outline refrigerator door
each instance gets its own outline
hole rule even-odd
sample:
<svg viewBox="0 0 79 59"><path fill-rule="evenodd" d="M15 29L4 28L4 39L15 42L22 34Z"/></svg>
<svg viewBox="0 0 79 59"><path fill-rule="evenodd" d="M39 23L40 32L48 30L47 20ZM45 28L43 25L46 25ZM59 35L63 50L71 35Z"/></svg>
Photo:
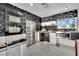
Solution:
<svg viewBox="0 0 79 59"><path fill-rule="evenodd" d="M28 42L27 41L27 46L31 46L32 45L36 42L35 39L35 23L33 21L27 20L26 21L26 38Z"/></svg>

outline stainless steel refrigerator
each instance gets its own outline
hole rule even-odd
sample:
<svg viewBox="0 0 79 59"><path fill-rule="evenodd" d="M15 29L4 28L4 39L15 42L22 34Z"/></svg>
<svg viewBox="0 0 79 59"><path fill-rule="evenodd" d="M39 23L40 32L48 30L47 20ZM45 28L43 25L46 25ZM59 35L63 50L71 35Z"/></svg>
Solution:
<svg viewBox="0 0 79 59"><path fill-rule="evenodd" d="M36 26L35 22L34 22L30 20L26 20L26 36L27 42L27 46L30 46L34 44L35 42L36 44L35 38L35 34Z"/></svg>

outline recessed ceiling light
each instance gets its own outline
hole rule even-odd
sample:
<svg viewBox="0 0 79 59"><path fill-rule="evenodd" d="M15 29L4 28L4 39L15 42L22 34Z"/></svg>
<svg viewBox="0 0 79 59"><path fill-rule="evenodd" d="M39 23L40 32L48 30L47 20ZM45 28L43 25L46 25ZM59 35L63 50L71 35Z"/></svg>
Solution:
<svg viewBox="0 0 79 59"><path fill-rule="evenodd" d="M33 6L35 4L31 3L30 2L30 6Z"/></svg>
<svg viewBox="0 0 79 59"><path fill-rule="evenodd" d="M67 7L63 9L67 11L69 9Z"/></svg>

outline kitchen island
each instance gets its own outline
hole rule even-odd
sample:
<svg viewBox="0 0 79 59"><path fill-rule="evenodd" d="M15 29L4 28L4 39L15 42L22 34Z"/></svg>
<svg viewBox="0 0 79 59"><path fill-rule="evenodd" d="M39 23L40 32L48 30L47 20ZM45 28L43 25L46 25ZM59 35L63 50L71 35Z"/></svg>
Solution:
<svg viewBox="0 0 79 59"><path fill-rule="evenodd" d="M44 32L38 31L40 32L36 32L35 37L36 35L35 39L36 37L36 41L40 41L40 33L49 33L50 41L50 43L55 45L57 42L57 38L59 43L61 45L66 45L72 47L74 47L75 42L72 40L71 41L71 37L67 37L57 36L55 35L62 33L69 34L71 32ZM68 36L68 35L67 34L67 36ZM73 36L73 35L72 34L72 36Z"/></svg>
<svg viewBox="0 0 79 59"><path fill-rule="evenodd" d="M55 45L58 43L60 46L68 46L74 48L74 52L73 50L74 54L75 55L79 55L79 50L78 52L79 46L78 47L79 41L79 39L78 41L79 37L79 32L77 31L71 31L69 32L37 32L38 34L37 38L38 36L38 41L40 41L40 33L49 33L50 38L50 42L48 43ZM75 52L76 52L76 53L75 54Z"/></svg>

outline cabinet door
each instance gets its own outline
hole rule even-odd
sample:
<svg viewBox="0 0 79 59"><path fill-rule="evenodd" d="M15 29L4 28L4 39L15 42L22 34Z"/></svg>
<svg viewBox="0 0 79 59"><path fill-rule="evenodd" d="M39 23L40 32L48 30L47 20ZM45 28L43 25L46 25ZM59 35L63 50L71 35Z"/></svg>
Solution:
<svg viewBox="0 0 79 59"><path fill-rule="evenodd" d="M35 32L35 38L36 42L40 41L40 33L39 32Z"/></svg>
<svg viewBox="0 0 79 59"><path fill-rule="evenodd" d="M27 46L27 42L21 45L21 56L30 56L31 54L31 52Z"/></svg>
<svg viewBox="0 0 79 59"><path fill-rule="evenodd" d="M77 45L78 55L79 57L79 40L77 40Z"/></svg>
<svg viewBox="0 0 79 59"><path fill-rule="evenodd" d="M20 46L15 46L17 47L7 47L7 53L6 51L7 55L8 56L20 56L21 54L21 50Z"/></svg>
<svg viewBox="0 0 79 59"><path fill-rule="evenodd" d="M34 53L36 52L31 52L33 51L29 49L31 48L27 47L27 43L23 44L21 46L21 56L29 56L38 55L36 54Z"/></svg>
<svg viewBox="0 0 79 59"><path fill-rule="evenodd" d="M56 44L56 33L50 33L50 43L52 44Z"/></svg>
<svg viewBox="0 0 79 59"><path fill-rule="evenodd" d="M6 55L6 51L1 51L0 54L0 56L5 56Z"/></svg>
<svg viewBox="0 0 79 59"><path fill-rule="evenodd" d="M29 56L30 54L30 53L27 47L27 43L23 44L21 46L21 56Z"/></svg>

